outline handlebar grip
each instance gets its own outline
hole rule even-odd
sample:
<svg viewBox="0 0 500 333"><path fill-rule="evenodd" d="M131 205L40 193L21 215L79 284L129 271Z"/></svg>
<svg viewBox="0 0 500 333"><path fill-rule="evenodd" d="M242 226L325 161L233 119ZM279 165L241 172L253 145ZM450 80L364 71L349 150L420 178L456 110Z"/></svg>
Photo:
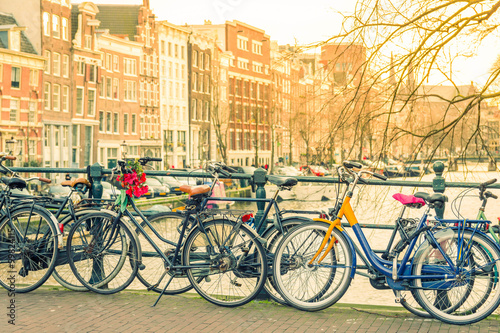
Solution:
<svg viewBox="0 0 500 333"><path fill-rule="evenodd" d="M493 179L491 179L485 182L480 184L479 187L486 187L497 182L497 179L495 178Z"/></svg>
<svg viewBox="0 0 500 333"><path fill-rule="evenodd" d="M231 173L237 173L237 169L236 171L234 168L224 165L224 169L230 172Z"/></svg>
<svg viewBox="0 0 500 333"><path fill-rule="evenodd" d="M227 178L231 178L231 174L230 173L226 171L221 168L221 169L218 170L218 173L223 176Z"/></svg>
<svg viewBox="0 0 500 333"><path fill-rule="evenodd" d="M373 176L379 179L386 181L387 179L387 177L383 175L377 173L373 173Z"/></svg>
<svg viewBox="0 0 500 333"><path fill-rule="evenodd" d="M146 158L150 161L157 162L161 162L162 160L162 158L152 157L148 157Z"/></svg>
<svg viewBox="0 0 500 333"><path fill-rule="evenodd" d="M491 198L496 199L498 199L498 196L494 194L491 194Z"/></svg>
<svg viewBox="0 0 500 333"><path fill-rule="evenodd" d="M39 181L49 184L52 182L50 179L39 177Z"/></svg>
<svg viewBox="0 0 500 333"><path fill-rule="evenodd" d="M357 162L349 161L344 161L343 164L346 168L356 168L360 169L364 166L363 165Z"/></svg>
<svg viewBox="0 0 500 333"><path fill-rule="evenodd" d="M16 160L16 157L14 156L4 156L5 159L10 160Z"/></svg>

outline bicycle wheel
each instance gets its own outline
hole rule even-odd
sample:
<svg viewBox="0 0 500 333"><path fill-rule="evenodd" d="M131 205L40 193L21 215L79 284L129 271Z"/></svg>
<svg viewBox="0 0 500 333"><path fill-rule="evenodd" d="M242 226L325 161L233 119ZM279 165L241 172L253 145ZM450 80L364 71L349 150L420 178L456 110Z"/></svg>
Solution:
<svg viewBox="0 0 500 333"><path fill-rule="evenodd" d="M114 223L115 216L104 212L87 214L79 219L71 229L67 241L67 252L69 264L76 278L88 289L100 294L110 294L118 292L126 288L133 280L137 274L138 266L137 260L138 256L138 249L132 234L127 226L121 221Z"/></svg>
<svg viewBox="0 0 500 333"><path fill-rule="evenodd" d="M82 285L73 273L67 259L66 248L66 242L68 234L75 222L75 220L72 215L68 215L59 220L63 227L63 243L59 252L58 259L56 265L52 274L52 277L62 286L70 290L79 292L88 291L90 290ZM97 210L89 209L83 209L75 212L75 218L77 219L87 214L92 213L98 212Z"/></svg>
<svg viewBox="0 0 500 333"><path fill-rule="evenodd" d="M428 313L417 301L412 292L412 291L407 290L403 290L402 292L401 290L401 300L400 304L407 310L411 313L417 316L424 318L433 318L433 316Z"/></svg>
<svg viewBox="0 0 500 333"><path fill-rule="evenodd" d="M172 212L166 212L153 215L147 219L153 227L153 231L144 221L140 225L145 229L146 233L163 252L172 260L174 255L176 245L179 240L180 233L185 216L183 214ZM146 267L142 270L138 270L137 277L148 289L159 293L163 290L171 272L167 273L159 283L159 280L165 272L168 264L163 260L143 234L136 230L142 249L142 262ZM184 271L173 278L165 292L167 294L177 294L185 292L193 288ZM179 252L177 265L181 265L181 252ZM190 232L188 228L186 235Z"/></svg>
<svg viewBox="0 0 500 333"><path fill-rule="evenodd" d="M500 270L500 252L495 244L487 237L467 230L459 234L456 230L449 229L434 234L441 249L430 246L426 246L416 254L414 261L413 275L457 274L456 278L441 279L429 278L414 279L415 295L419 303L435 318L447 323L461 325L474 323L490 315L500 304L500 287L498 283L498 274ZM455 269L451 269L440 249L453 264Z"/></svg>
<svg viewBox="0 0 500 333"><path fill-rule="evenodd" d="M0 224L0 284L5 288L13 291L17 293L25 293L34 290L43 284L50 276L54 268L57 259L58 251L58 242L57 231L52 214L41 207L33 207L29 206L16 209L11 212L11 219L4 217Z"/></svg>
<svg viewBox="0 0 500 333"><path fill-rule="evenodd" d="M186 270L190 282L199 294L208 301L218 305L232 307L245 304L252 300L261 290L267 277L267 262L265 252L256 235L247 225L241 225L239 229L235 229L236 223L227 219L206 220L203 224L206 234L198 228L194 229L188 237L183 249L183 264L187 266L195 266Z"/></svg>
<svg viewBox="0 0 500 333"><path fill-rule="evenodd" d="M273 264L273 274L277 289L283 298L291 305L301 310L308 311L317 311L331 306L341 298L349 286L352 267L352 254L347 239L339 230L334 228L329 241L333 240L335 244L331 250L319 264L317 260L311 265L309 264L323 240L330 225L323 222L313 222L300 225L290 230L277 247ZM318 258L323 256L324 252Z"/></svg>
<svg viewBox="0 0 500 333"><path fill-rule="evenodd" d="M263 237L266 241L267 258L268 264L272 264L274 258L274 254L278 245L284 235L274 226L265 232ZM287 303L279 293L276 288L276 286L272 276L273 275L269 276L264 285L264 289L271 298L271 299L280 304L287 305ZM294 227L303 223L306 220L300 219L290 219L282 222L282 227L285 234ZM314 220L310 220L311 223Z"/></svg>

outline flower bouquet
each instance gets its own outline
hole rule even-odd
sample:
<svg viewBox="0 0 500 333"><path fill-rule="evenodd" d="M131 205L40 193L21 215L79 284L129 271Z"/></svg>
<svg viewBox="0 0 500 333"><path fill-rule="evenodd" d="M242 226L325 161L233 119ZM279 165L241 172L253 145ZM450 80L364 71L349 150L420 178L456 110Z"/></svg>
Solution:
<svg viewBox="0 0 500 333"><path fill-rule="evenodd" d="M122 189L120 194L117 198L115 204L120 205L121 207L121 211L124 212L128 203L128 197L134 197L138 198L148 192L148 186L144 184L146 180L146 175L143 170L138 160L132 161L129 160L127 163L128 167L132 170L132 173L123 174L117 177L117 181L121 182Z"/></svg>

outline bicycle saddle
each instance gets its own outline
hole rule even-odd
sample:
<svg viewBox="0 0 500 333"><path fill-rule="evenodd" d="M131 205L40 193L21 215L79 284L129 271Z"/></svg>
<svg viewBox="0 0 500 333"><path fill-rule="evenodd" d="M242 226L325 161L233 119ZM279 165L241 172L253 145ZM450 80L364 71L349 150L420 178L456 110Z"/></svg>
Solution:
<svg viewBox="0 0 500 333"><path fill-rule="evenodd" d="M27 186L25 181L19 178L12 178L2 177L1 180L4 184L6 184L9 188L14 189L23 189Z"/></svg>
<svg viewBox="0 0 500 333"><path fill-rule="evenodd" d="M296 179L292 177L284 177L269 175L268 177L268 181L275 185L280 186L294 186L298 183L297 179Z"/></svg>
<svg viewBox="0 0 500 333"><path fill-rule="evenodd" d="M210 192L210 186L206 185L191 186L187 185L181 185L179 188L182 192L186 193L191 197L203 194Z"/></svg>
<svg viewBox="0 0 500 333"><path fill-rule="evenodd" d="M433 203L438 202L443 203L449 200L448 199L445 195L444 195L440 193L435 193L431 195L427 193L423 192L418 192L414 194L415 197L424 199L425 201L429 203Z"/></svg>
<svg viewBox="0 0 500 333"><path fill-rule="evenodd" d="M90 182L87 179L83 178L78 178L74 180L63 181L61 184L63 186L75 187L77 185L82 184L90 188L91 186Z"/></svg>

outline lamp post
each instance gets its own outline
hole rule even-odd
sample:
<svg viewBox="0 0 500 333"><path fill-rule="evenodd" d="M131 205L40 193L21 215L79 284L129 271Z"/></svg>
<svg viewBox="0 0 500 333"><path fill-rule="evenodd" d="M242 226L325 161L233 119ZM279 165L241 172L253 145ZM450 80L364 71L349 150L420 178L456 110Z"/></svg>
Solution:
<svg viewBox="0 0 500 333"><path fill-rule="evenodd" d="M120 145L122 153L122 159L125 160L126 158L126 156L128 152L128 145L124 139L123 141Z"/></svg>

